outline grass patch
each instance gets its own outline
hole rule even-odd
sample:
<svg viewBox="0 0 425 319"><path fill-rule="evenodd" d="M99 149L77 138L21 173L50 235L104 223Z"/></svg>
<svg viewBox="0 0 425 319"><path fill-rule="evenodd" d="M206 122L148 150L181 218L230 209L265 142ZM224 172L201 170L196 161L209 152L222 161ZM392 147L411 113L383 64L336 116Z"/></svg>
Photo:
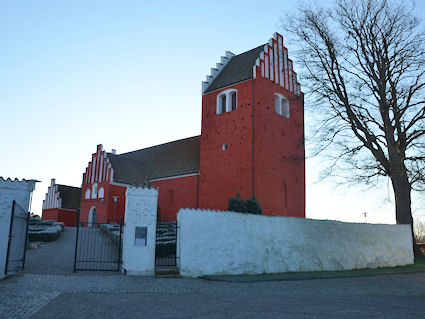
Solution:
<svg viewBox="0 0 425 319"><path fill-rule="evenodd" d="M203 279L218 281L237 282L248 282L271 281L307 280L312 279L346 278L353 277L399 274L425 272L425 256L415 256L415 263L411 265L394 267L387 267L372 269L362 269L342 271L325 271L303 272L292 272L268 274L248 275L212 275L202 276Z"/></svg>

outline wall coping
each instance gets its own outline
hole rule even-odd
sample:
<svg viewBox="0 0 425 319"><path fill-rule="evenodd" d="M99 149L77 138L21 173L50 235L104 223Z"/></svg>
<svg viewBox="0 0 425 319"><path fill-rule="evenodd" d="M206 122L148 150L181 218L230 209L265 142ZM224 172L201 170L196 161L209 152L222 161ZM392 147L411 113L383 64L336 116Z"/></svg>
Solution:
<svg viewBox="0 0 425 319"><path fill-rule="evenodd" d="M35 183L40 181L33 179L27 180L25 179L19 180L16 178L13 180L9 178L5 179L4 178L0 176L0 189L5 189L24 190L30 192L32 192L35 188Z"/></svg>
<svg viewBox="0 0 425 319"><path fill-rule="evenodd" d="M130 186L132 187L127 187L126 193L126 197L129 196L144 196L153 197L158 196L158 189L154 187L148 187Z"/></svg>

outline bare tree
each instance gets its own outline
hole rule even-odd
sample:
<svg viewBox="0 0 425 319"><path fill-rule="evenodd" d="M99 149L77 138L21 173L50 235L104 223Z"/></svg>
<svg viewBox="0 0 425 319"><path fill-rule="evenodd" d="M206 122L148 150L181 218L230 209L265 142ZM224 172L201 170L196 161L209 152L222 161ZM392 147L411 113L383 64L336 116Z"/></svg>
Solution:
<svg viewBox="0 0 425 319"><path fill-rule="evenodd" d="M284 28L297 40L298 48L296 56L304 70L301 74L309 102L314 101L310 107L315 111L317 123L315 139L320 151L325 150L334 157L328 172L367 183L374 183L384 176L390 178L395 197L396 222L400 224L410 224L413 232L413 221L411 209L411 189L424 191L425 187L425 78L425 35L418 20L413 13L414 4L403 1L381 0L336 0L332 8L300 7L297 14L284 20ZM419 250L414 240L414 250L417 254Z"/></svg>

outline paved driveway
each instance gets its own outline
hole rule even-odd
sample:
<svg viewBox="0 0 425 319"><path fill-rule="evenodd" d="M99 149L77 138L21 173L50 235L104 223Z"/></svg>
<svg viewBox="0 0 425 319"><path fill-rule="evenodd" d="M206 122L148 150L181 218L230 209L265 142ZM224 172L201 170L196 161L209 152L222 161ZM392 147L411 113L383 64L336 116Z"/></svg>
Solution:
<svg viewBox="0 0 425 319"><path fill-rule="evenodd" d="M55 271L50 265L43 268L47 261L37 264L36 259L28 260L27 268L23 274L0 281L0 318L191 318L425 318L425 273L352 278L246 283L217 282L198 279L172 278L131 277L116 273L81 272L73 274L69 259L73 260L72 249L71 253L58 251L56 256L51 256L49 262L59 266ZM60 240L64 240L69 234L72 238L72 231L65 232ZM61 251L61 246L58 240L55 247ZM40 253L48 255L41 247Z"/></svg>
<svg viewBox="0 0 425 319"><path fill-rule="evenodd" d="M354 278L270 282L242 283L215 282L197 279L168 279L132 277L117 274L111 275L78 273L66 275L23 274L0 281L0 318L190 318L425 318L425 273Z"/></svg>
<svg viewBox="0 0 425 319"><path fill-rule="evenodd" d="M60 237L57 241L42 244L39 248L31 250L27 250L26 254L25 273L46 274L69 274L73 272L73 268L75 249L75 245L76 227L65 227Z"/></svg>

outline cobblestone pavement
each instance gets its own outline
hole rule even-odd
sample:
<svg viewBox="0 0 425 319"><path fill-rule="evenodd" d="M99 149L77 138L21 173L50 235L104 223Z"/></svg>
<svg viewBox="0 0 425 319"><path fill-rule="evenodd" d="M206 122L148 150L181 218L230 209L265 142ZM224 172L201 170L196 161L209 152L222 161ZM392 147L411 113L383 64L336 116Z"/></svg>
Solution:
<svg viewBox="0 0 425 319"><path fill-rule="evenodd" d="M131 277L120 274L110 275L91 273L79 273L66 275L24 274L8 278L0 283L0 318L83 318L88 317L111 318L139 317L148 318L310 318L425 318L425 273L368 277L293 281L241 283L216 282L198 279Z"/></svg>
<svg viewBox="0 0 425 319"><path fill-rule="evenodd" d="M66 229L60 240L45 245L27 255L28 263L24 273L0 281L0 318L182 318L425 318L425 273L350 278L244 283L220 282L197 279L177 278L129 277L116 272L82 272L72 273L72 253L64 252L64 247L73 243L73 229Z"/></svg>

